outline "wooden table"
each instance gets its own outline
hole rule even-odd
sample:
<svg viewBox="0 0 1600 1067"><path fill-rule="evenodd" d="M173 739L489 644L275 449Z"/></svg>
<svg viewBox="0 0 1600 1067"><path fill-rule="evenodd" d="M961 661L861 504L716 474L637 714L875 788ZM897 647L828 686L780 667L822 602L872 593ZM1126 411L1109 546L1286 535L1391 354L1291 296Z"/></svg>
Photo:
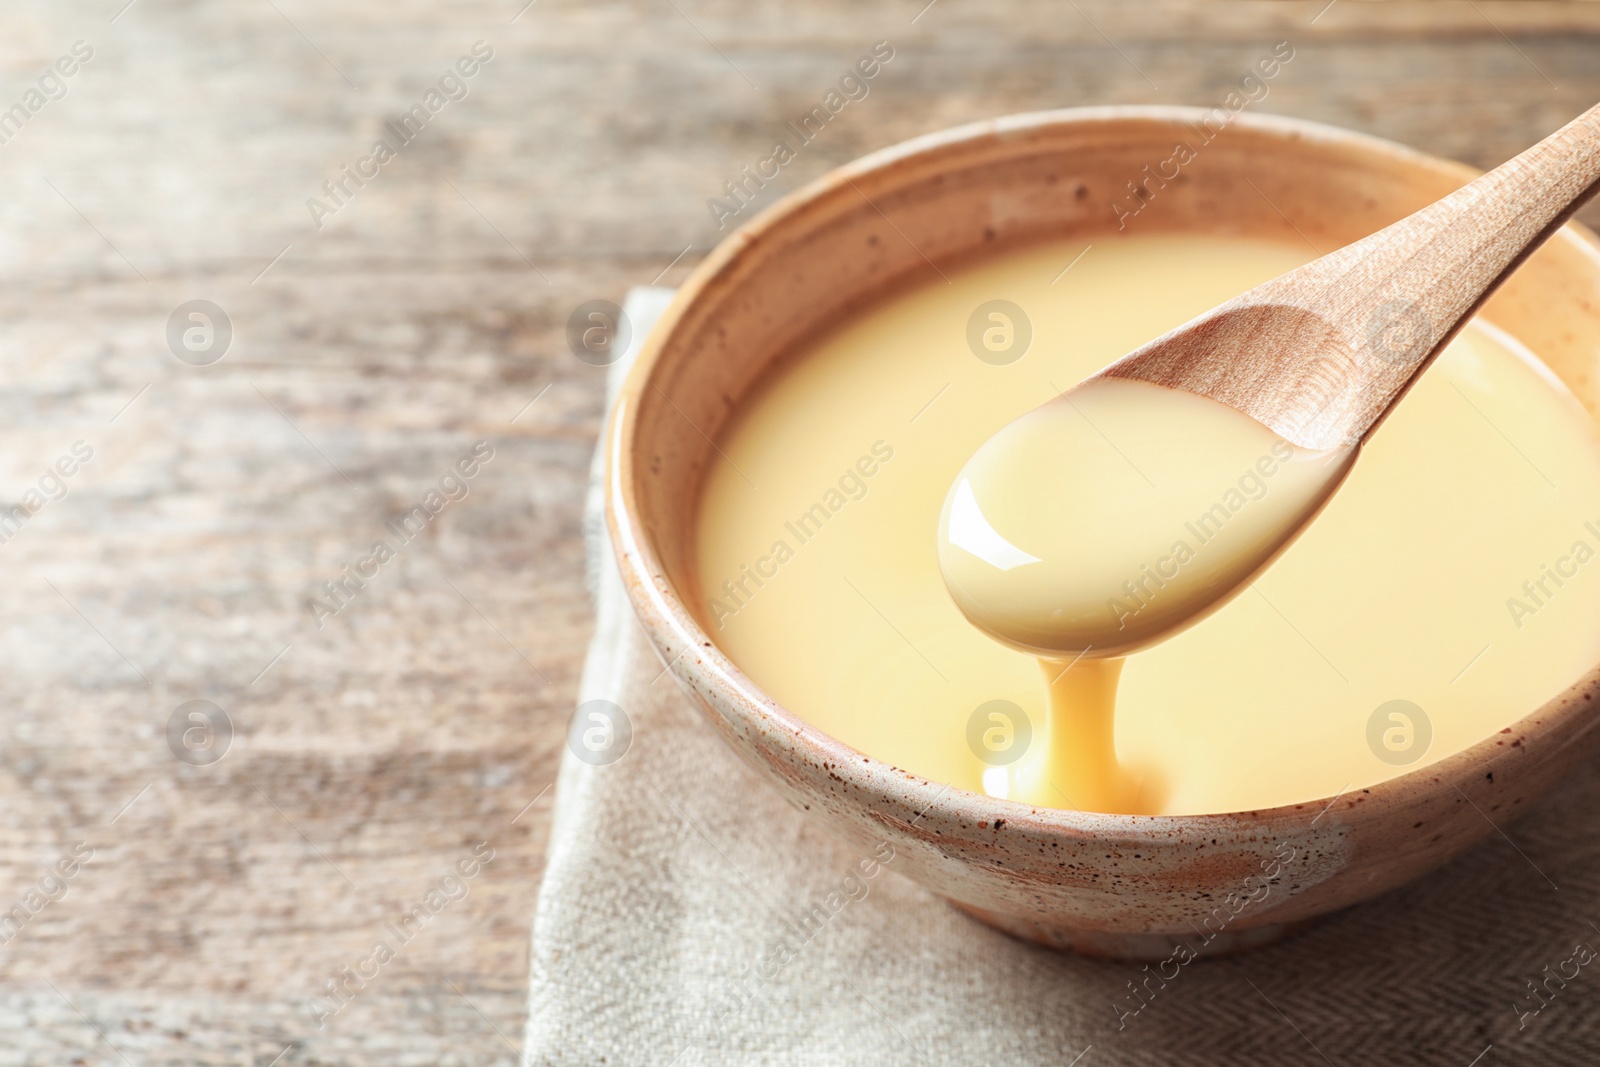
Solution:
<svg viewBox="0 0 1600 1067"><path fill-rule="evenodd" d="M42 504L0 544L0 686L8 711L0 776L0 939L0 1064L511 1064L518 1060L532 911L542 864L554 776L590 626L581 536L585 473L602 414L602 373L570 354L564 324L579 302L680 279L720 236L706 205L881 39L895 58L762 194L762 203L865 151L954 123L1020 110L1112 102L1216 103L1280 39L1296 53L1256 107L1370 131L1481 165L1495 164L1600 98L1600 5L1581 3L1162 2L785 4L706 0L581 4L567 0L333 0L14 0L0 19L0 108L24 104L0 146L3 399L0 500ZM191 699L221 707L234 734L222 759L175 758L167 723ZM227 351L176 359L166 336L175 308L199 298L221 306L233 331ZM385 524L412 510L480 440L494 452L414 538L403 543ZM494 52L434 114L425 94L480 39ZM428 123L381 166L371 148L420 102ZM373 945L412 907L425 913L391 960L373 962ZM441 880L486 841L494 856L469 879ZM352 966L347 1005L307 1005ZM93 53L70 77L47 74L81 39ZM323 583L368 573L336 605ZM45 474L81 440L93 457Z"/></svg>

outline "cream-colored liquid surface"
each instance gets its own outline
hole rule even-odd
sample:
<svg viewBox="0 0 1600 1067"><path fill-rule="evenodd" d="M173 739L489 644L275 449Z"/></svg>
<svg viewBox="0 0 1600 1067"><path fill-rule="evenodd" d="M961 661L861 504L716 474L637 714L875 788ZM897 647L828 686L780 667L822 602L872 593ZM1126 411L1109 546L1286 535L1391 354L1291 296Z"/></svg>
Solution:
<svg viewBox="0 0 1600 1067"><path fill-rule="evenodd" d="M749 397L722 439L701 500L697 551L705 624L722 648L767 693L808 722L873 757L936 780L1049 806L1175 814L1246 810L1305 801L1372 784L1466 748L1527 714L1600 661L1600 493L1600 435L1574 399L1512 340L1477 325L1464 331L1370 440L1344 485L1298 541L1231 602L1182 633L1124 661L1062 658L1053 666L994 640L963 617L941 580L937 533L942 507L964 465L995 432L1140 344L1308 258L1297 248L1225 238L1149 235L1099 244L1053 283L1083 245L1054 243L1010 254L889 300L809 346ZM999 366L975 357L966 328L975 308L998 297L1021 306L1032 324L1032 343L1017 361ZM1045 710L1052 681L1059 707L1090 705L1097 691L1117 690L1117 715L1055 728ZM1230 512L1232 522L1273 497L1267 493Z"/></svg>

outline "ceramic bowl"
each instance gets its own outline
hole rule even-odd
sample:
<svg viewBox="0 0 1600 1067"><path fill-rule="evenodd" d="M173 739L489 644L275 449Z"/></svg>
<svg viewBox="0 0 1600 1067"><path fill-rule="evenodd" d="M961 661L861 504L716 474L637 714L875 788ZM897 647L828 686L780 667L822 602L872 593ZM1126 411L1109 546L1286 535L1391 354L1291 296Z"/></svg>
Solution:
<svg viewBox="0 0 1600 1067"><path fill-rule="evenodd" d="M1100 956L1161 960L1180 939L1202 956L1263 944L1308 921L1397 887L1448 861L1512 818L1595 747L1597 670L1511 728L1453 755L1368 789L1268 810L1193 816L1119 816L1034 808L949 787L879 762L816 730L763 693L719 648L688 605L698 597L694 564L695 509L702 476L716 456L712 443L744 396L777 361L829 325L939 265L955 265L1003 246L1063 235L1110 242L1135 208L1139 229L1255 235L1335 249L1404 216L1469 180L1476 172L1372 137L1288 118L1166 107L1073 109L1014 116L929 135L865 157L787 197L726 239L687 281L643 349L620 396L608 433L607 516L624 584L650 641L717 732L791 800L864 851L887 839L899 870L984 921L1020 937ZM1569 225L1530 258L1481 312L1537 351L1594 414L1600 411L1600 252L1588 231ZM1178 143L1194 147L1196 157L1179 167L1171 161Z"/></svg>

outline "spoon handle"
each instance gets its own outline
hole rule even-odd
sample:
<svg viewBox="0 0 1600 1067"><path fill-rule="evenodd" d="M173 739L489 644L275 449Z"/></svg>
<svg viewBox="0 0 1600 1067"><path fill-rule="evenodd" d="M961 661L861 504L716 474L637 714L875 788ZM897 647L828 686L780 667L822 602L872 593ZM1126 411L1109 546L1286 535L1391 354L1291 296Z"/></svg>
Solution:
<svg viewBox="0 0 1600 1067"><path fill-rule="evenodd" d="M1440 200L1367 237L1253 289L1100 372L1108 376L1138 378L1208 395L1239 408L1295 444L1314 449L1353 445L1366 437L1497 286L1600 187L1600 109L1598 105L1519 155Z"/></svg>
<svg viewBox="0 0 1600 1067"><path fill-rule="evenodd" d="M1344 412L1329 411L1352 442L1371 432L1426 366L1501 283L1600 188L1600 106L1596 106L1529 149L1439 201L1370 236L1263 287L1280 289L1280 296L1330 322L1356 356L1354 405Z"/></svg>

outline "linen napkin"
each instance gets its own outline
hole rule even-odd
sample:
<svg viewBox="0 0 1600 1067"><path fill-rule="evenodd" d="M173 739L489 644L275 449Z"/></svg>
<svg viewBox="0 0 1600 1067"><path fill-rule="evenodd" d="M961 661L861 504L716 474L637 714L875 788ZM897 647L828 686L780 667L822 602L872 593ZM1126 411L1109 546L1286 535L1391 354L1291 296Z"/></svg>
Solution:
<svg viewBox="0 0 1600 1067"><path fill-rule="evenodd" d="M1515 825L1502 824L1477 848L1437 873L1271 947L1169 969L1096 961L1019 942L983 926L897 873L892 856L859 855L790 805L710 731L654 653L627 603L604 529L596 452L587 520L596 627L582 679L578 705L601 699L621 708L626 720L577 717L560 770L547 864L533 925L526 1061L533 1065L929 1064L1404 1064L1594 1063L1600 1036L1600 917L1600 761L1591 761ZM611 396L672 291L635 288L625 302L634 340L610 373ZM613 743L600 759L585 746L586 731L599 727Z"/></svg>

